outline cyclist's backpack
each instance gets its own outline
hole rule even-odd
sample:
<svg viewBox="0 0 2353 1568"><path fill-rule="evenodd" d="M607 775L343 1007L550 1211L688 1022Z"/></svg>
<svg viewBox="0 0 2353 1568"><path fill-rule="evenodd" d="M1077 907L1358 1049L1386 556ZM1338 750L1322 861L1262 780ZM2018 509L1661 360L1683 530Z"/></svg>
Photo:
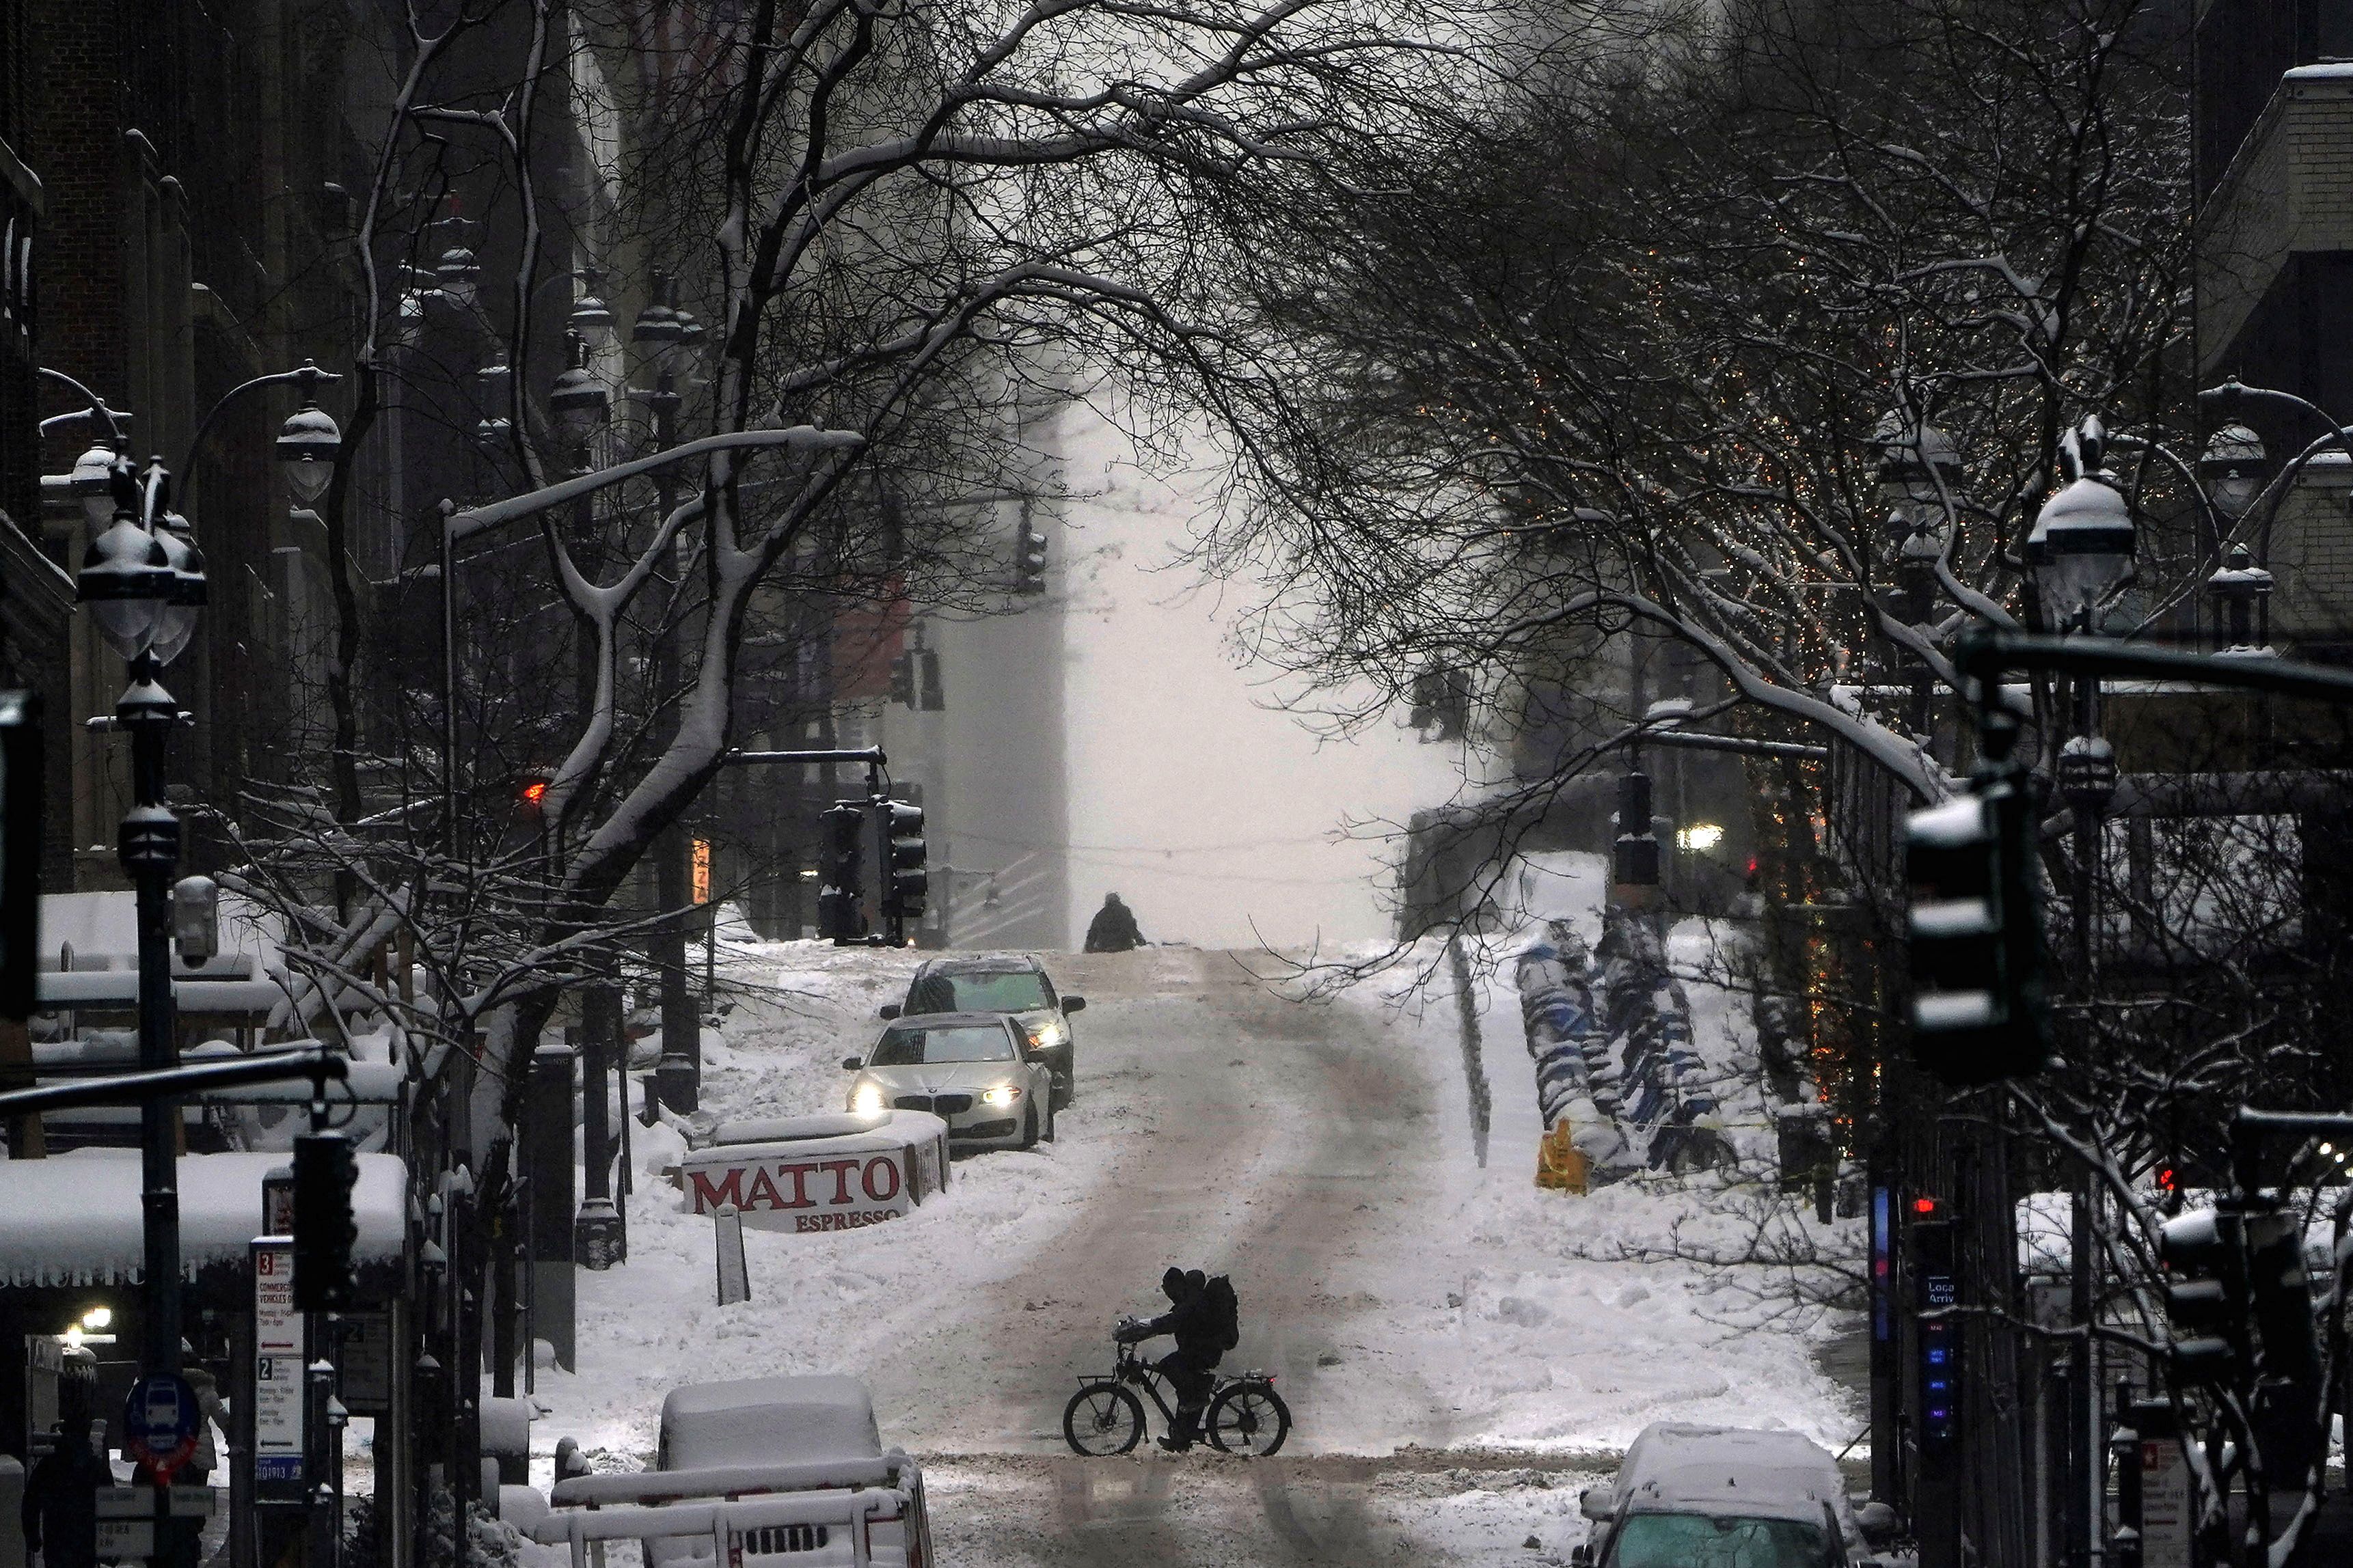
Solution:
<svg viewBox="0 0 2353 1568"><path fill-rule="evenodd" d="M1227 1275L1208 1277L1204 1287L1204 1297L1211 1332L1221 1352L1234 1350L1240 1342L1239 1302L1237 1295Z"/></svg>

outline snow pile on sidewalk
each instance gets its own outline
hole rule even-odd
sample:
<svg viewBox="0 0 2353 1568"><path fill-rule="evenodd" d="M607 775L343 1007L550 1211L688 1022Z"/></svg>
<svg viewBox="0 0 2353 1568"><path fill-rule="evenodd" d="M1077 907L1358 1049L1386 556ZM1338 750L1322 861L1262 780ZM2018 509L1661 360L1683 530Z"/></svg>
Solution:
<svg viewBox="0 0 2353 1568"><path fill-rule="evenodd" d="M1507 884L1520 895L1504 928L1481 942L1478 1007L1493 1112L1488 1168L1472 1160L1453 1001L1409 994L1416 974L1446 973L1418 952L1346 996L1349 1006L1418 1009L1437 1105L1434 1131L1446 1142L1445 1189L1396 1213L1394 1243L1367 1266L1357 1300L1383 1303L1349 1318L1337 1335L1362 1347L1362 1377L1382 1363L1409 1360L1444 1412L1451 1447L1615 1453L1651 1421L1667 1419L1798 1429L1839 1453L1863 1423L1854 1399L1822 1374L1814 1354L1852 1320L1792 1300L1776 1269L1702 1261L1743 1255L1755 1238L1756 1214L1770 1200L1771 1128L1764 1116L1746 1000L1724 983L1725 954L1737 937L1725 922L1682 921L1670 934L1669 959L1689 998L1695 1047L1720 1101L1723 1134L1741 1161L1735 1173L1641 1173L1583 1197L1535 1187L1542 1125L1512 960L1553 921L1597 941L1604 873L1597 856L1549 856ZM1855 1243L1855 1221L1823 1226L1777 1206L1777 1224L1797 1226L1799 1242L1834 1250Z"/></svg>

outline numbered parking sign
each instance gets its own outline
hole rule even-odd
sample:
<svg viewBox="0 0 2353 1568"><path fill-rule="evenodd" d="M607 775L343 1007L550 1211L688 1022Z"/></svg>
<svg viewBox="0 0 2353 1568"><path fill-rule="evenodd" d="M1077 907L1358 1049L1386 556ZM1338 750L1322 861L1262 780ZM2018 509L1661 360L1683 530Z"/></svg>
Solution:
<svg viewBox="0 0 2353 1568"><path fill-rule="evenodd" d="M254 1414L253 1479L264 1500L299 1500L304 1495L307 1342L307 1320L293 1305L293 1248L290 1240L271 1237L252 1243L255 1340L254 1377L251 1390Z"/></svg>

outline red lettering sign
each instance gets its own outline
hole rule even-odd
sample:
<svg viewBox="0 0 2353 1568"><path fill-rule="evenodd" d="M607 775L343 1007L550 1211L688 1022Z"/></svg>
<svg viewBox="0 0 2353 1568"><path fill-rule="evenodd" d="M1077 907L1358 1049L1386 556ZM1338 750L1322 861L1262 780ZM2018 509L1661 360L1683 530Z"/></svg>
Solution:
<svg viewBox="0 0 2353 1568"><path fill-rule="evenodd" d="M861 1212L834 1213L796 1216L796 1231L805 1234L862 1228L899 1217L895 1210L881 1210Z"/></svg>
<svg viewBox="0 0 2353 1568"><path fill-rule="evenodd" d="M823 1210L821 1215L795 1215L794 1230L811 1232L860 1228L894 1216L942 1184L934 1142L919 1146L877 1150L871 1147L835 1158L817 1158L817 1150L799 1159L766 1157L748 1149L741 1163L711 1163L687 1165L681 1181L691 1196L691 1211L704 1215L730 1205L746 1216L779 1216L767 1223L783 1229L782 1214L797 1210Z"/></svg>
<svg viewBox="0 0 2353 1568"><path fill-rule="evenodd" d="M740 1210L745 1206L741 1189L743 1172L739 1167L726 1170L723 1181L714 1186L700 1168L688 1173L693 1184L697 1213L715 1212L722 1205L733 1205Z"/></svg>
<svg viewBox="0 0 2353 1568"><path fill-rule="evenodd" d="M849 1173L859 1169L860 1162L855 1158L821 1162L815 1168L834 1173L836 1184L835 1194L828 1202L836 1205L844 1205L853 1202L849 1187Z"/></svg>

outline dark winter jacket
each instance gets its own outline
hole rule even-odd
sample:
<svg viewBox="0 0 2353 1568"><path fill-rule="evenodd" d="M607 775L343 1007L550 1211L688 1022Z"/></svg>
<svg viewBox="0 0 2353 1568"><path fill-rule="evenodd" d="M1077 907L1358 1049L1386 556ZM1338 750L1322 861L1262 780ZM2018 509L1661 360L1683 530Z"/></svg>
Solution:
<svg viewBox="0 0 2353 1568"><path fill-rule="evenodd" d="M1138 1339L1167 1334L1174 1336L1177 1350L1203 1367L1214 1367L1225 1352L1204 1292L1204 1277L1198 1269L1186 1273L1184 1291L1176 1297L1170 1310L1136 1326Z"/></svg>
<svg viewBox="0 0 2353 1568"><path fill-rule="evenodd" d="M1084 942L1085 951L1091 952L1125 952L1145 944L1145 941L1133 911L1114 895L1111 895L1091 921Z"/></svg>

